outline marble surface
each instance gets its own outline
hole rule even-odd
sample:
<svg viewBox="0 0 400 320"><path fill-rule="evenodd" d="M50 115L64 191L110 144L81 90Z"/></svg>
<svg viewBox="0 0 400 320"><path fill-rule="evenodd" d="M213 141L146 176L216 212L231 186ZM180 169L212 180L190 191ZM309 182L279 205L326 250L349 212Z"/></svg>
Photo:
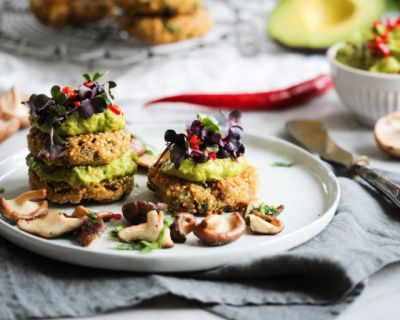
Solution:
<svg viewBox="0 0 400 320"><path fill-rule="evenodd" d="M168 58L149 60L135 67L113 68L108 76L119 84L114 93L118 102L124 110L130 127L134 132L135 123L144 122L162 122L166 120L189 121L202 108L186 105L161 105L150 108L143 107L145 101L160 96L182 92L232 92L265 90L289 85L329 70L325 57L321 55L303 55L285 51L266 39L263 31L265 26L261 25L256 28L260 38L257 44L257 54L251 57L243 56L234 41L200 51ZM370 157L372 166L400 172L399 162L382 153L376 146L371 129L360 126L345 109L333 91L304 105L282 111L245 113L244 126L247 131L289 139L284 130L285 121L296 118L313 118L322 120L332 136L341 146L354 153ZM88 70L89 66L38 61L0 52L0 91L6 90L15 85L27 92L47 92L52 84L66 84L73 85L82 80L79 75ZM371 278L368 286L362 295L339 319L343 320L358 319L368 320L383 319L399 319L400 302L400 263L386 267ZM165 297L144 303L136 308L94 317L89 319L129 319L136 318L144 320L157 318L170 319L218 319L220 318L205 311L195 303L170 297ZM25 145L26 131L21 131L12 139L0 144L0 161Z"/></svg>

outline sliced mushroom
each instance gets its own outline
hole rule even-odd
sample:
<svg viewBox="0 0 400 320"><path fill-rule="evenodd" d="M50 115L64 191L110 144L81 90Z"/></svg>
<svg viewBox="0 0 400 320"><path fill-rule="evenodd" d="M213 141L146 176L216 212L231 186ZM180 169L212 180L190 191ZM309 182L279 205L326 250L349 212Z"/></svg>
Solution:
<svg viewBox="0 0 400 320"><path fill-rule="evenodd" d="M18 220L17 225L20 229L29 233L40 236L44 238L55 238L71 232L81 227L85 221L84 217L77 218L68 216L61 212L57 210L49 210L47 214L44 215L31 220Z"/></svg>
<svg viewBox="0 0 400 320"><path fill-rule="evenodd" d="M118 232L118 237L121 241L129 243L137 241L144 240L151 242L157 241L160 234L164 227L163 215L162 211L158 212L154 210L147 212L147 222L142 224L130 226L122 229ZM161 240L161 244L162 248L171 248L174 244L171 238L169 228L165 228L163 237Z"/></svg>
<svg viewBox="0 0 400 320"><path fill-rule="evenodd" d="M43 200L46 198L46 189L35 190L26 192L13 199L7 200L3 197L0 197L0 211L3 216L9 220L15 222L21 219L29 220L47 213L48 205L47 201ZM38 202L32 201L30 200L42 200Z"/></svg>
<svg viewBox="0 0 400 320"><path fill-rule="evenodd" d="M122 212L125 218L129 223L134 225L144 223L147 221L147 212L154 210L158 211L162 211L166 209L167 205L163 203L155 203L148 201L133 201L125 204L122 208Z"/></svg>
<svg viewBox="0 0 400 320"><path fill-rule="evenodd" d="M374 133L377 144L381 150L395 157L400 158L400 112L395 112L383 117L377 121L374 129Z"/></svg>
<svg viewBox="0 0 400 320"><path fill-rule="evenodd" d="M273 216L260 213L256 211L253 211L248 217L249 221L250 229L254 232L262 234L273 235L277 234L283 230L284 229L284 225L280 220Z"/></svg>
<svg viewBox="0 0 400 320"><path fill-rule="evenodd" d="M154 165L157 161L159 159L159 155L157 154L148 154L146 153L139 157L139 158L136 162L138 166L144 169L148 169Z"/></svg>
<svg viewBox="0 0 400 320"><path fill-rule="evenodd" d="M107 221L112 218L113 214L114 213L106 211L100 212L93 212L82 206L77 206L72 215L73 217L84 218L85 220L84 224L75 233L75 238L80 245L85 247L90 245L100 238L101 234L106 231L106 227L103 221Z"/></svg>
<svg viewBox="0 0 400 320"><path fill-rule="evenodd" d="M230 216L220 215L210 215L206 217L196 226L194 230L194 234L201 240L207 244L213 246L224 245L234 241L238 239L244 233L246 226L245 222L243 218L240 213L234 212Z"/></svg>
<svg viewBox="0 0 400 320"><path fill-rule="evenodd" d="M187 235L193 231L197 224L197 222L194 216L190 213L177 213L174 218L174 222L173 223L170 227L171 235L172 240L176 243L184 243L186 240L186 235Z"/></svg>
<svg viewBox="0 0 400 320"><path fill-rule="evenodd" d="M29 99L27 95L17 91L15 87L12 87L10 91L2 94L0 94L0 115L1 119L7 120L12 119L17 119L19 126L24 128L29 126L29 115L28 108L21 103Z"/></svg>

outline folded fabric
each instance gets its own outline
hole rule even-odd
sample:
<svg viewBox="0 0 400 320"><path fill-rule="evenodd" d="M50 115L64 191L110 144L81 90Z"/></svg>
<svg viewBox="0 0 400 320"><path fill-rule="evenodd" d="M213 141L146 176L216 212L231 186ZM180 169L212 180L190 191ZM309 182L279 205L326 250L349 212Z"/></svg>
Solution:
<svg viewBox="0 0 400 320"><path fill-rule="evenodd" d="M340 181L342 195L338 210L331 224L319 235L307 243L291 251L250 261L235 262L214 270L189 274L161 275L151 275L93 269L71 265L38 256L15 246L0 238L0 319L16 319L34 317L70 317L87 316L134 306L145 300L168 294L200 302L210 311L230 319L327 319L337 315L356 299L367 283L369 276L386 265L400 260L400 215L397 209L364 183L341 177ZM389 178L395 177L400 183L400 177L388 173Z"/></svg>

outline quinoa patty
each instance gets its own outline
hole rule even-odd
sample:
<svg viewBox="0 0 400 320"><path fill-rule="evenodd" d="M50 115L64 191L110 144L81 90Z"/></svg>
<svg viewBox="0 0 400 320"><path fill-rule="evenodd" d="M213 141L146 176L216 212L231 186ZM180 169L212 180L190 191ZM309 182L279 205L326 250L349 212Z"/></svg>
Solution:
<svg viewBox="0 0 400 320"><path fill-rule="evenodd" d="M41 159L47 166L73 166L82 165L97 166L107 164L125 154L131 147L131 136L128 130L118 130L120 131L91 133L82 135L72 136L66 137L64 157L55 159ZM28 147L32 155L37 158L39 152L45 145L48 135L36 129L32 128L27 137L28 143Z"/></svg>
<svg viewBox="0 0 400 320"><path fill-rule="evenodd" d="M210 30L213 24L212 18L209 12L204 8L200 8L190 14L171 16L173 17L153 16L137 16L132 14L126 13L120 18L119 23L121 28L126 30L132 36L145 43L153 45L175 42L203 36Z"/></svg>
<svg viewBox="0 0 400 320"><path fill-rule="evenodd" d="M194 214L203 215L221 213L228 211L235 211L244 212L248 204L255 198L259 182L257 169L249 165L237 176L233 177L229 177L219 181L208 182L204 184L188 181L164 174L160 170L161 164L150 168L148 175L149 183L149 188L153 190L159 194L164 202L168 204L170 212L190 212Z"/></svg>
<svg viewBox="0 0 400 320"><path fill-rule="evenodd" d="M124 9L129 11L130 13L134 13L142 15L161 14L168 14L172 15L179 14L186 14L191 13L200 7L203 1L201 0L141 0L116 0L117 4Z"/></svg>
<svg viewBox="0 0 400 320"><path fill-rule="evenodd" d="M63 204L66 203L80 203L84 201L95 201L103 203L107 203L116 201L132 192L134 186L134 178L130 175L115 178L110 181L104 181L97 185L90 187L82 187L78 189L74 189L66 183L45 181L40 179L34 171L29 170L29 178L30 186L32 190L43 188L45 188L47 192L47 199L51 202Z"/></svg>
<svg viewBox="0 0 400 320"><path fill-rule="evenodd" d="M39 21L46 25L57 28L70 25L76 26L88 23L96 22L104 18L109 17L114 13L114 4L113 0L98 0L94 1L80 0L30 0L30 8Z"/></svg>

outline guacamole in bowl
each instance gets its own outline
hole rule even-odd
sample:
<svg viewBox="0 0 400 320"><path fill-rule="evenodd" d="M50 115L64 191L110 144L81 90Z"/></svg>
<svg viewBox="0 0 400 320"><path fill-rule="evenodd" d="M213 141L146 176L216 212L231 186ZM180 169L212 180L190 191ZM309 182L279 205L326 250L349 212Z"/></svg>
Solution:
<svg viewBox="0 0 400 320"><path fill-rule="evenodd" d="M377 73L381 73L396 74L400 73L400 17L395 20L389 19L385 21L379 20L374 22L370 29L358 32L351 37L336 53L336 59L340 62L348 66L359 69Z"/></svg>

